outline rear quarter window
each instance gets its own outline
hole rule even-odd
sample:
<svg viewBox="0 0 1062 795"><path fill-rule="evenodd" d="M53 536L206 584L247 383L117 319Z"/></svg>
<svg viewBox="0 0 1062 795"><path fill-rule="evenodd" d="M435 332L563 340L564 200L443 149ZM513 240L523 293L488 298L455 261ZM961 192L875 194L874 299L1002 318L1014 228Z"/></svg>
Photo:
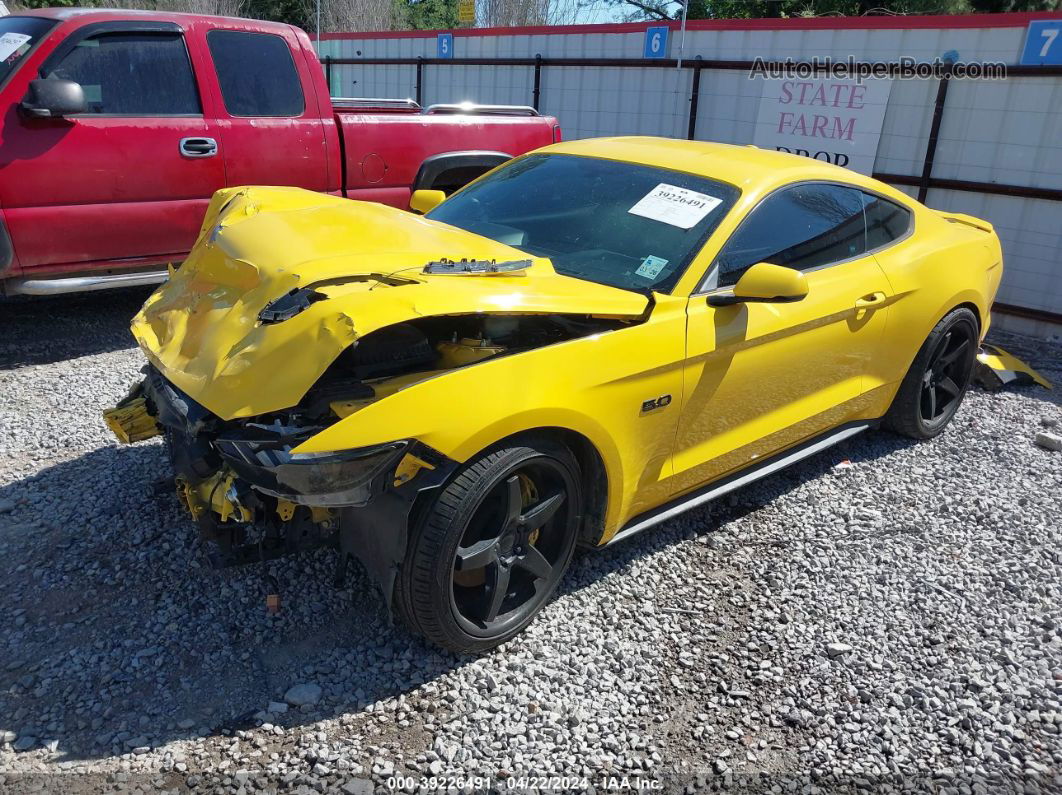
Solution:
<svg viewBox="0 0 1062 795"><path fill-rule="evenodd" d="M208 44L217 73L226 110L234 117L294 117L303 114L305 103L301 83L287 42L280 35L239 31L214 30L207 34Z"/></svg>
<svg viewBox="0 0 1062 795"><path fill-rule="evenodd" d="M864 193L863 197L866 226L867 248L874 251L906 236L911 229L912 217L909 210L893 202L875 195Z"/></svg>

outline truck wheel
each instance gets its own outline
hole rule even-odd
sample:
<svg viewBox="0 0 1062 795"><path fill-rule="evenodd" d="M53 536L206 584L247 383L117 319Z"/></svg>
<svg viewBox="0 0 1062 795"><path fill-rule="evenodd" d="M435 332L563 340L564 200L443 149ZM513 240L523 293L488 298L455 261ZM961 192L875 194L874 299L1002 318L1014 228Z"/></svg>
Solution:
<svg viewBox="0 0 1062 795"><path fill-rule="evenodd" d="M491 452L470 463L444 488L413 534L396 586L395 607L403 621L434 643L457 653L483 652L508 640L523 630L554 592L570 562L576 544L581 502L577 462L566 448L544 442L529 446L516 446Z"/></svg>
<svg viewBox="0 0 1062 795"><path fill-rule="evenodd" d="M968 388L977 351L979 337L977 320L969 309L958 308L946 315L934 328L920 349L903 381L885 418L885 425L896 433L916 439L929 439L941 433L958 409Z"/></svg>

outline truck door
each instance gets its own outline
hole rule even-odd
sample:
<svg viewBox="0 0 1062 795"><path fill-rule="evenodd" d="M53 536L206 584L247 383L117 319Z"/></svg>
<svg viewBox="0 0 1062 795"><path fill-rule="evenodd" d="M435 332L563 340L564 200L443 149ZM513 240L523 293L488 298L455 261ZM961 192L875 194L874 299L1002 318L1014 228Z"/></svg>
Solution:
<svg viewBox="0 0 1062 795"><path fill-rule="evenodd" d="M159 263L180 258L194 243L209 196L224 185L223 161L213 122L204 117L200 94L182 28L173 22L115 20L86 24L73 30L32 74L18 76L27 85L34 77L68 79L82 84L89 112L62 119L29 119L11 109L3 134L3 171L2 200L14 248L26 271L69 270L81 264L88 266Z"/></svg>
<svg viewBox="0 0 1062 795"><path fill-rule="evenodd" d="M324 118L302 55L302 47L293 29L278 34L274 26L270 32L219 28L209 31L206 36L209 51L215 67L221 100L217 113L217 122L225 145L227 184L233 186L260 184L294 186L321 191L338 189L338 176L330 179L330 163L325 138ZM292 53L299 57L298 67ZM338 170L338 152L334 153Z"/></svg>

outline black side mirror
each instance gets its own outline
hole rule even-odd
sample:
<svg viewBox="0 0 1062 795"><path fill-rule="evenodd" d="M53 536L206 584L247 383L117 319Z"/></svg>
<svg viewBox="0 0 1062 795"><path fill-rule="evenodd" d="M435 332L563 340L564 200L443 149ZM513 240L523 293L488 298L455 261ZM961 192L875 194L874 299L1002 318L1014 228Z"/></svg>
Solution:
<svg viewBox="0 0 1062 795"><path fill-rule="evenodd" d="M88 112L83 87L75 81L60 79L35 79L30 82L27 96L19 105L22 114L32 118L60 118L64 116Z"/></svg>

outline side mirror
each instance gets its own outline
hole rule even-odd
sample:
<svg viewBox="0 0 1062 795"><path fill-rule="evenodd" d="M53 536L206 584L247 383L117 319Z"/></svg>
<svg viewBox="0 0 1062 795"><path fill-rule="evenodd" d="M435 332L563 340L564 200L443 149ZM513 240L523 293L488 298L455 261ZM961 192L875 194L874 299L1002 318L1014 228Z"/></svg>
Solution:
<svg viewBox="0 0 1062 795"><path fill-rule="evenodd" d="M35 79L30 82L28 94L19 107L23 114L32 118L60 118L64 116L88 112L83 87L77 82L61 79Z"/></svg>
<svg viewBox="0 0 1062 795"><path fill-rule="evenodd" d="M806 297L809 291L806 277L802 272L789 268L762 262L750 267L740 278L731 292L708 295L707 303L712 306L724 306L748 302L781 303L798 301Z"/></svg>
<svg viewBox="0 0 1062 795"><path fill-rule="evenodd" d="M442 190L420 189L412 193L409 205L411 210L421 214L425 214L436 207L446 198L446 194Z"/></svg>

